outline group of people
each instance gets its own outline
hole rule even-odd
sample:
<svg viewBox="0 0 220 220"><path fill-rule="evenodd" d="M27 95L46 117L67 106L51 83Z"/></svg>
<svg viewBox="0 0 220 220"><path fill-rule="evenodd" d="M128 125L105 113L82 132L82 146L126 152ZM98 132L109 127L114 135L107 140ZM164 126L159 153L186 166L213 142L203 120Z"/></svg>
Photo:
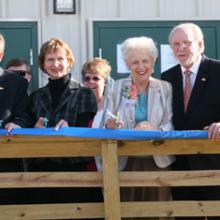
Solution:
<svg viewBox="0 0 220 220"><path fill-rule="evenodd" d="M0 114L1 126L9 131L19 127L33 127L37 128L50 127L57 129L68 126L114 129L158 130L165 131L174 129L179 130L208 130L208 138L215 139L220 138L220 61L210 59L204 55L204 36L199 26L193 23L184 23L172 28L169 37L169 43L179 64L161 74L161 80L153 77L154 65L157 59L158 51L155 43L152 38L144 36L127 38L122 44L122 51L123 57L131 73L127 78L114 81L110 76L111 67L107 60L99 58L93 58L84 64L82 70L82 85L71 76L70 71L76 61L68 45L60 39L54 38L44 43L41 48L39 56L39 68L49 76L48 84L27 96L27 80L16 73L16 69L0 70ZM178 170L220 169L219 160L220 156L216 155L170 156L158 156L149 157L119 157L119 170L158 170L162 168ZM94 158L32 159L25 160L26 171L86 171L94 162ZM36 191L31 190L31 198L22 198L26 201L38 202L44 198L44 202L75 202L102 201L102 195L101 190L88 188L78 190L70 189L57 195L57 189L48 190L44 197ZM172 188L172 196L174 200L220 200L220 187L203 188ZM156 189L132 189L122 190L121 197L123 201L138 200L155 200L162 199L166 200L170 198L169 191L160 191ZM0 60L4 54L4 38L0 34ZM97 170L102 170L102 162L100 156L95 158ZM6 159L0 169L7 170L11 163ZM16 161L16 168L18 163L23 165L24 162ZM199 220L205 218L189 218ZM213 217L207 219L218 219ZM181 220L186 218L175 218Z"/></svg>

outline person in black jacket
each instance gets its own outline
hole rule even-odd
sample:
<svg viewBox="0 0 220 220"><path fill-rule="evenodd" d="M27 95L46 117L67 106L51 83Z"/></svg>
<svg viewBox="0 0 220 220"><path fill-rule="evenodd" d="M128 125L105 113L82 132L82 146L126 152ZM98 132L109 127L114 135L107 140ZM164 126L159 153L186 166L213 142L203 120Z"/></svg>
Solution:
<svg viewBox="0 0 220 220"><path fill-rule="evenodd" d="M208 137L212 139L220 138L220 61L211 59L207 57L203 54L204 50L204 44L203 33L198 25L191 23L185 23L179 25L172 30L169 36L169 41L175 56L179 62L179 64L162 73L162 79L171 83L173 88L173 124L176 130L208 130ZM177 161L171 165L174 170L197 170L220 169L220 155L191 155L189 156L177 156ZM220 191L219 187L193 187L191 188L181 188L173 189L173 196L174 200L220 200ZM189 80L187 83L186 71L190 71ZM191 220L196 219L205 219L204 218L190 218ZM220 219L218 218L210 218L207 219ZM176 218L179 219L189 219L187 218ZM189 82L190 86L186 86ZM188 96L188 101L186 101Z"/></svg>
<svg viewBox="0 0 220 220"><path fill-rule="evenodd" d="M24 113L27 100L27 89L28 83L22 77L15 74L7 71L0 67L0 127L3 128L10 121L12 121L16 123L22 117ZM0 63L4 56L5 40L2 34L0 34Z"/></svg>
<svg viewBox="0 0 220 220"><path fill-rule="evenodd" d="M70 72L75 60L71 50L65 42L57 38L53 38L42 45L39 56L39 68L49 76L48 83L43 87L33 92L29 97L27 108L28 117L24 118L18 123L22 127L33 127L37 128L52 127L56 129L69 126L83 127L87 127L97 111L97 105L95 96L92 90L84 87L71 76ZM102 201L103 197L100 188L71 188L65 189L50 188L37 190L32 189L30 193L29 203L55 203L78 202L87 202ZM44 158L38 159L34 158L27 160L27 171L33 171L86 171L89 164L94 162L93 158L72 157L70 158Z"/></svg>
<svg viewBox="0 0 220 220"><path fill-rule="evenodd" d="M26 80L22 77L14 73L9 72L0 67L0 128L5 128L8 122L12 122L16 123L21 120L21 119L24 115L28 96L27 93L27 88L28 84ZM21 166L17 164L12 163L12 160L5 159L7 160L1 160L0 163L0 171L12 171L10 170L17 171L21 171ZM5 40L2 34L0 34L0 63L4 56Z"/></svg>
<svg viewBox="0 0 220 220"><path fill-rule="evenodd" d="M0 128L6 128L8 122L14 122L15 124L21 121L21 119L24 115L28 96L27 93L28 82L22 77L14 73L9 72L0 67ZM23 171L23 161L20 159L0 159L0 172L14 172ZM16 203L18 195L21 198L23 198L22 190L18 189L0 189L0 204L11 204ZM0 34L0 63L4 56L5 40L2 34ZM19 126L14 126L17 127Z"/></svg>

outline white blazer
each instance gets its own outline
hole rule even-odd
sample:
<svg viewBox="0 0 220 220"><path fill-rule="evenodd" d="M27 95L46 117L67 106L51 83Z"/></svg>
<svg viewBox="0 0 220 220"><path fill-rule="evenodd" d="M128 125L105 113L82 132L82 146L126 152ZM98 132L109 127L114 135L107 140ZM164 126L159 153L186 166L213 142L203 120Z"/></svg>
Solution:
<svg viewBox="0 0 220 220"><path fill-rule="evenodd" d="M150 77L148 91L148 101L147 105L148 109L148 121L153 127L158 128L165 131L173 129L172 120L172 89L171 85L167 82L157 79ZM132 129L136 126L135 119L135 106L136 100L129 99L122 96L122 91L124 87L130 88L132 82L131 77L127 77L129 78L122 79L115 81L114 85L114 89L112 91L112 101L111 105L107 106L107 109L111 111L114 114L119 111L119 118L124 124L124 128ZM175 161L175 156L168 156L152 156L157 166L161 168L165 168Z"/></svg>

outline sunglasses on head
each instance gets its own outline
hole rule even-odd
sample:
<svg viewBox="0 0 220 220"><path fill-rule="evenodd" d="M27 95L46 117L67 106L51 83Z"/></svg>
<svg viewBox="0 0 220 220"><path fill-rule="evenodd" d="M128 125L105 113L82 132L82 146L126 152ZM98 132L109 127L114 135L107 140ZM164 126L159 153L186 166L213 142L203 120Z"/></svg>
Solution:
<svg viewBox="0 0 220 220"><path fill-rule="evenodd" d="M30 75L30 72L28 71L12 71L19 75L24 76L27 74Z"/></svg>
<svg viewBox="0 0 220 220"><path fill-rule="evenodd" d="M82 79L86 82L88 82L92 80L97 82L98 81L102 79L96 76L90 77L91 76L86 76Z"/></svg>

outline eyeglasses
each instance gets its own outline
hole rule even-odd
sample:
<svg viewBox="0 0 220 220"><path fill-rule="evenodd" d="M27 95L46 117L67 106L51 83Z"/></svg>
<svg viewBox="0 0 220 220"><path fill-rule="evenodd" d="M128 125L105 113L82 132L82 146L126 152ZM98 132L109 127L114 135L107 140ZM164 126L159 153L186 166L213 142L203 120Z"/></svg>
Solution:
<svg viewBox="0 0 220 220"><path fill-rule="evenodd" d="M175 42L171 45L175 48L185 47L189 47L194 43L190 41L185 41L183 42Z"/></svg>
<svg viewBox="0 0 220 220"><path fill-rule="evenodd" d="M17 71L12 71L15 73L24 77L26 74L30 75L32 74L28 71L21 71L15 70Z"/></svg>
<svg viewBox="0 0 220 220"><path fill-rule="evenodd" d="M101 80L102 79L96 76L90 77L91 76L86 76L82 79L86 82L92 81L90 80L96 81L96 82Z"/></svg>

